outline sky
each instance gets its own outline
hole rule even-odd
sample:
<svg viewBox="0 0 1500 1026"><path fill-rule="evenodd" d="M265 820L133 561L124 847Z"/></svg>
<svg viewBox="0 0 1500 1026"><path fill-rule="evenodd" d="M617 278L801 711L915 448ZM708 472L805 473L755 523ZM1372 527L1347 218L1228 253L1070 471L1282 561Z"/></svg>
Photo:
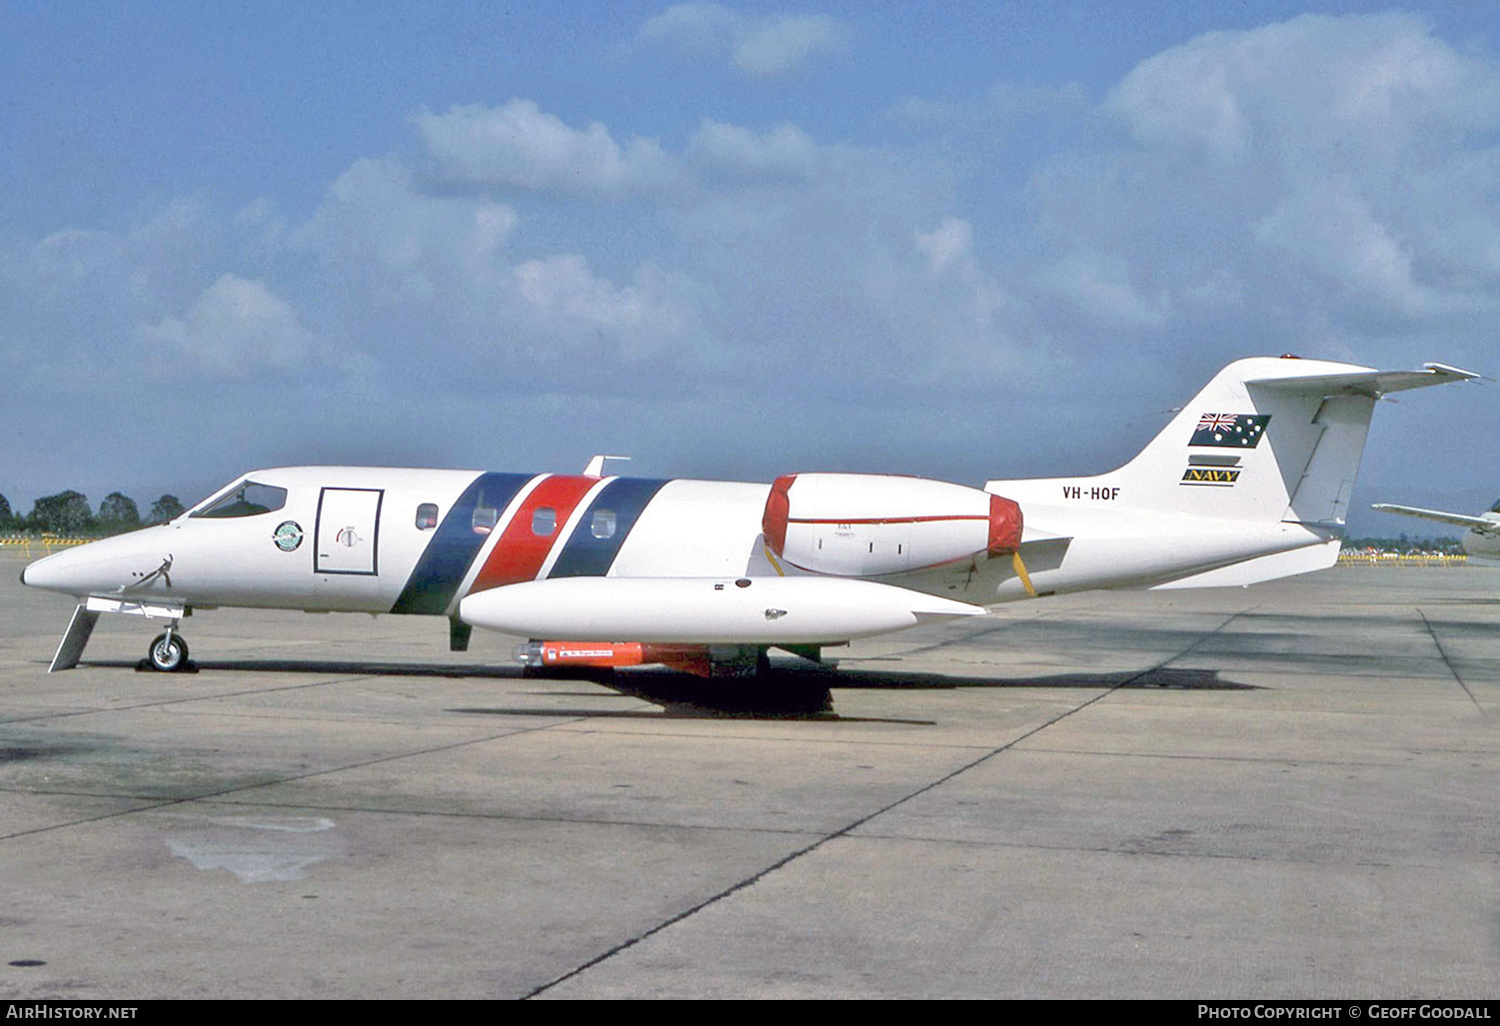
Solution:
<svg viewBox="0 0 1500 1026"><path fill-rule="evenodd" d="M18 511L61 489L132 495L143 510L166 491L190 503L253 467L336 462L578 473L594 452L629 454L628 474L758 480L811 470L895 472L960 481L1105 472L1128 459L1227 361L1286 352L1401 371L1432 360L1500 376L1500 6L1482 3L945 2L753 3L38 2L0 0L0 491ZM1378 407L1349 526L1353 534L1425 533L1423 523L1362 510L1375 500L1477 512L1500 494L1500 383L1409 392Z"/></svg>

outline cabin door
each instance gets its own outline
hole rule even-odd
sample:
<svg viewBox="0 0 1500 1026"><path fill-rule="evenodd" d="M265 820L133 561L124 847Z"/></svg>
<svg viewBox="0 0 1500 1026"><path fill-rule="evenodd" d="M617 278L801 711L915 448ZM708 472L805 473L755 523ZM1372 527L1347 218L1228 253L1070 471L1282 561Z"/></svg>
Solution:
<svg viewBox="0 0 1500 1026"><path fill-rule="evenodd" d="M322 488L317 519L314 573L329 574L378 575L378 534L379 516L383 493L383 489Z"/></svg>

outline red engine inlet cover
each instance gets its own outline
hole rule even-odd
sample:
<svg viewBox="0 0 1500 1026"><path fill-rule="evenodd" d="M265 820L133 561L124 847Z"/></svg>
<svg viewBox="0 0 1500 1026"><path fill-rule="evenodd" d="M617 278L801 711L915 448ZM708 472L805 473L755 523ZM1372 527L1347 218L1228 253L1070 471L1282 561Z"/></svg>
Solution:
<svg viewBox="0 0 1500 1026"><path fill-rule="evenodd" d="M798 475L792 474L779 476L774 482L763 513L762 525L764 538L771 550L779 556L783 554L790 508L789 490Z"/></svg>
<svg viewBox="0 0 1500 1026"><path fill-rule="evenodd" d="M993 556L1012 554L1018 550L1023 532L1023 519L1021 510L1018 504L1012 500L991 494L989 514L989 534L988 555Z"/></svg>

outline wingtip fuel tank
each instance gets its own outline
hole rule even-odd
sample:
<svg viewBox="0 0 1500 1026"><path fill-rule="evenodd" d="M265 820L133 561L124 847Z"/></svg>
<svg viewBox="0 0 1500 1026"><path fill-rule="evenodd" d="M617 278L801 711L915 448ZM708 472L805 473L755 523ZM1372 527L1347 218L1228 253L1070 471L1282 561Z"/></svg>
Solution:
<svg viewBox="0 0 1500 1026"><path fill-rule="evenodd" d="M459 604L459 618L473 626L531 638L568 638L586 641L628 640L648 643L805 644L837 642L903 629L928 620L985 614L982 607L870 581L816 577L664 578L576 578L529 581L471 594Z"/></svg>

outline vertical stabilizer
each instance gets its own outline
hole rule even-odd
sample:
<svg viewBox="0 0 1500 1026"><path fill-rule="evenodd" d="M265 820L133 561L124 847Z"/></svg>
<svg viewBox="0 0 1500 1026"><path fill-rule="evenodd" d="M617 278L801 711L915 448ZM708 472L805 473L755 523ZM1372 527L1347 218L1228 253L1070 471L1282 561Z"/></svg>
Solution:
<svg viewBox="0 0 1500 1026"><path fill-rule="evenodd" d="M1120 504L1211 518L1295 522L1336 528L1344 523L1375 402L1388 392L1471 378L1471 374L1432 364L1417 372L1385 373L1353 365L1285 357L1244 359L1231 364L1212 379L1134 459L1117 470L1090 480L1119 489Z"/></svg>

